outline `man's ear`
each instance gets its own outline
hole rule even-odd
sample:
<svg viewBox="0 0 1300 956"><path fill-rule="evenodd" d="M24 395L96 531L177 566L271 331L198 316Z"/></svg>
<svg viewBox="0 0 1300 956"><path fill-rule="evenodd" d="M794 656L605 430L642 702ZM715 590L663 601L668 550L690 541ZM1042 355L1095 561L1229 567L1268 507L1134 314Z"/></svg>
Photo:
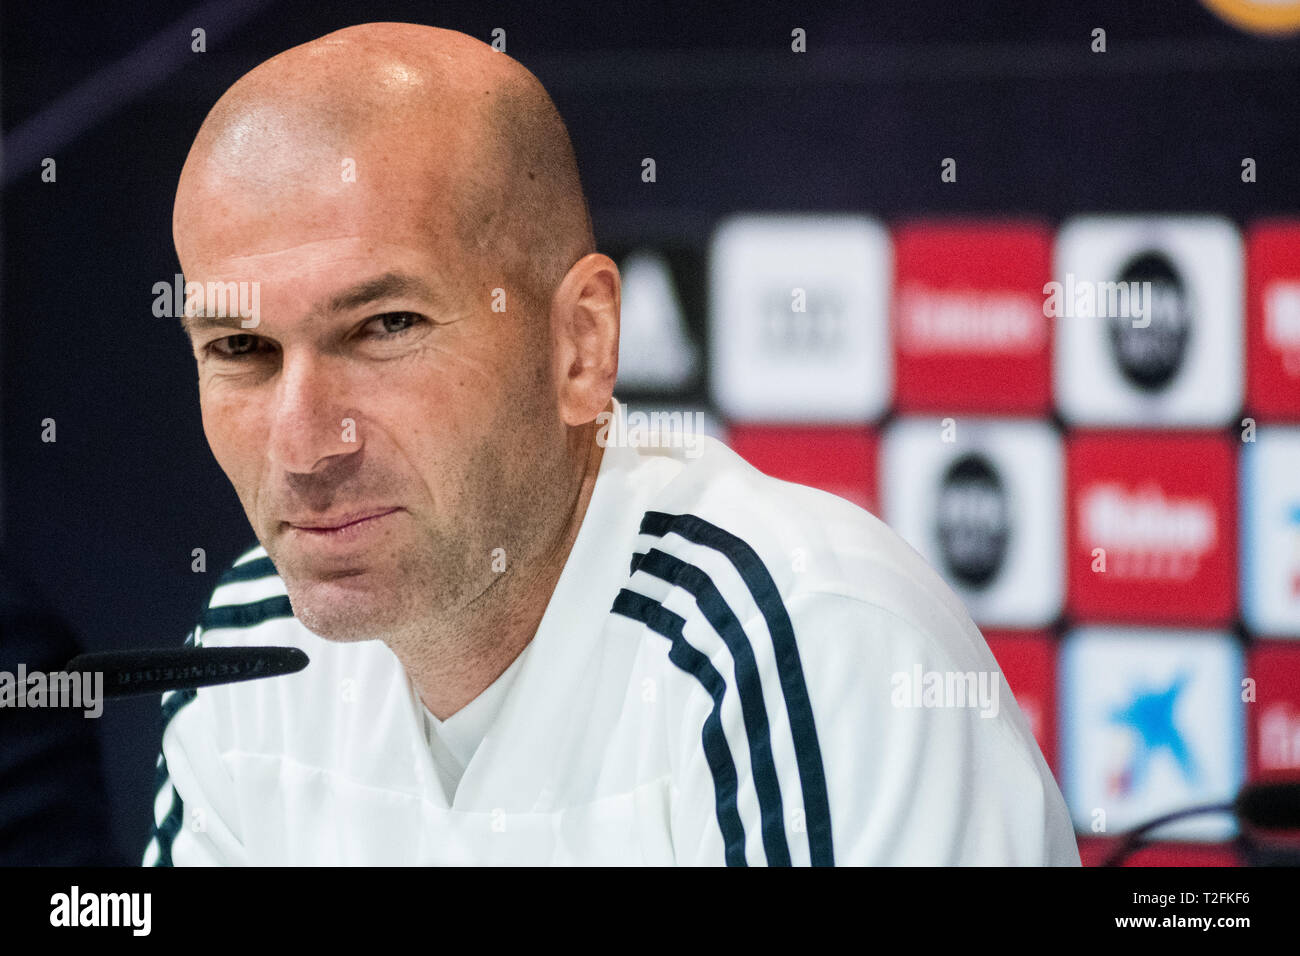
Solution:
<svg viewBox="0 0 1300 956"><path fill-rule="evenodd" d="M621 281L617 265L604 254L590 253L573 265L552 297L550 318L553 335L557 397L562 419L568 426L580 426L591 422L608 407L617 374L621 294Z"/></svg>

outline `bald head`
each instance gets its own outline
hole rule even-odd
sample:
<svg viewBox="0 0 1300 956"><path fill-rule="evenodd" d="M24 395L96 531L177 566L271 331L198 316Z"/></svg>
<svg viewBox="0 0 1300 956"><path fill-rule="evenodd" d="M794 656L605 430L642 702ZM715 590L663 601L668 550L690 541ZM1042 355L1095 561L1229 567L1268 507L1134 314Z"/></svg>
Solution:
<svg viewBox="0 0 1300 956"><path fill-rule="evenodd" d="M434 242L454 243L462 257L455 279L491 288L507 282L527 298L531 313L541 312L571 264L596 248L571 142L561 118L541 83L517 61L462 33L411 24L381 23L346 28L284 52L244 75L216 104L200 128L182 173L174 213L175 241L183 267L204 268L213 256L256 254L289 240L284 231L342 235L354 228L380 224L389 231L427 231ZM203 220L252 212L266 227L229 238L239 247L211 243Z"/></svg>

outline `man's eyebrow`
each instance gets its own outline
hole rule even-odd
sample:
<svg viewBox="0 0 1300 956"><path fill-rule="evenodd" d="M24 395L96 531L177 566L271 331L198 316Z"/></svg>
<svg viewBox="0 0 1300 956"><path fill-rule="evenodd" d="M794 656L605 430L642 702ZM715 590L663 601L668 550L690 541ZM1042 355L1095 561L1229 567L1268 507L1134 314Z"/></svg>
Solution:
<svg viewBox="0 0 1300 956"><path fill-rule="evenodd" d="M323 306L312 310L318 314L335 314L357 308L388 297L407 296L437 301L442 298L433 286L414 274L399 272L389 272L360 282L330 297ZM241 324L244 320L240 315L231 315L202 313L193 315L182 315L181 322L183 330L192 336L199 331L211 328L248 329Z"/></svg>
<svg viewBox="0 0 1300 956"><path fill-rule="evenodd" d="M440 297L432 286L424 280L410 273L388 272L381 275L361 282L331 297L320 311L327 313L339 313L360 307L384 298L400 296L408 296L436 300Z"/></svg>
<svg viewBox="0 0 1300 956"><path fill-rule="evenodd" d="M249 319L236 314L232 315L225 314L203 313L190 314L186 313L181 315L180 322L183 331L192 338L197 332L211 328L227 328L246 331L250 331L250 327L241 324Z"/></svg>

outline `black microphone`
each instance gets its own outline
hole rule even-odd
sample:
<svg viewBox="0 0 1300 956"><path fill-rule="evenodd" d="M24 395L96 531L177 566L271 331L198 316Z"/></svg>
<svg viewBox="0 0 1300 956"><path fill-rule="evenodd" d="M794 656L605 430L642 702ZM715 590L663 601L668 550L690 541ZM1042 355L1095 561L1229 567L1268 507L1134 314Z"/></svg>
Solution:
<svg viewBox="0 0 1300 956"><path fill-rule="evenodd" d="M1300 829L1300 781L1287 779L1255 782L1243 787L1233 802L1194 806L1158 817L1145 823L1126 834L1101 865L1109 867L1118 866L1130 855L1142 847L1151 831L1172 822L1188 817L1211 813L1233 813L1241 824L1259 830L1281 830Z"/></svg>
<svg viewBox="0 0 1300 956"><path fill-rule="evenodd" d="M1245 787L1236 798L1235 809L1239 820L1243 823L1259 829L1300 829L1300 780L1288 780L1260 781Z"/></svg>
<svg viewBox="0 0 1300 956"><path fill-rule="evenodd" d="M310 658L299 648L279 646L255 646L251 647L196 647L149 649L86 653L73 658L64 668L70 672L102 672L104 676L103 696L107 698L159 694L173 690L184 690L296 673L307 666Z"/></svg>

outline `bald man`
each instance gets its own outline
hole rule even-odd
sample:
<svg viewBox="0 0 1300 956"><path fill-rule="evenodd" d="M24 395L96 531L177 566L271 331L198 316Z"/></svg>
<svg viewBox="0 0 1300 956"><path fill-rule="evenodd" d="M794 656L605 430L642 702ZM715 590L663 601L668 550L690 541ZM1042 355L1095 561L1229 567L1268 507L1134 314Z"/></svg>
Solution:
<svg viewBox="0 0 1300 956"><path fill-rule="evenodd" d="M295 676L167 695L154 829L146 864L1076 864L1079 857L1062 797L983 639L953 594L911 549L875 518L836 497L762 476L719 443L698 435L689 449L628 434L614 396L620 305L619 270L596 247L573 152L563 122L541 84L517 62L462 34L409 24L369 24L336 32L265 61L227 91L202 124L181 174L173 215L176 252L194 292L184 322L197 364L204 431L260 542L225 574L188 642L210 646L278 644L302 647L312 664ZM970 699L933 701L909 694L914 673L956 675Z"/></svg>

